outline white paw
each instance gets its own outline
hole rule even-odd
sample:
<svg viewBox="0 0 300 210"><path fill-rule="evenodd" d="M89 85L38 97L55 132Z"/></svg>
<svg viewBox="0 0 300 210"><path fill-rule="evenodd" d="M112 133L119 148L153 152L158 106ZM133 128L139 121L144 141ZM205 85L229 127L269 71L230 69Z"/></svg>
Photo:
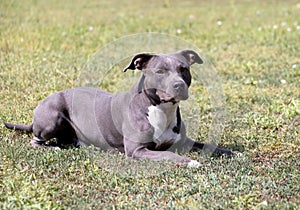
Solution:
<svg viewBox="0 0 300 210"><path fill-rule="evenodd" d="M234 151L232 152L234 156L238 157L242 157L244 155L240 152L238 151Z"/></svg>
<svg viewBox="0 0 300 210"><path fill-rule="evenodd" d="M192 160L189 162L188 163L188 167L199 168L201 165L198 161Z"/></svg>

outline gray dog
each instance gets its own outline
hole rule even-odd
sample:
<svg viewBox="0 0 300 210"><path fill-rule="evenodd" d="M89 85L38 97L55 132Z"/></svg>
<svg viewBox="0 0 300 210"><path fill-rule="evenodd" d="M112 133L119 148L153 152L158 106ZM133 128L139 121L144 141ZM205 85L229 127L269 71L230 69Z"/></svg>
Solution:
<svg viewBox="0 0 300 210"><path fill-rule="evenodd" d="M72 143L79 146L93 145L104 150L115 149L125 153L127 157L152 159L157 161L162 160L170 160L193 167L199 167L199 162L186 157L179 155L190 151L199 151L204 148L209 148L217 153L232 156L231 151L194 141L186 136L186 129L180 115L179 102L188 98L188 89L191 83L190 66L195 63L202 64L202 60L197 53L191 50L185 50L168 54L138 54L134 56L130 63L123 71L137 69L142 71L142 76L136 85L127 92L116 94L109 93L93 88L82 87L62 91L49 96L36 107L32 125L25 125L5 123L6 128L33 132L34 136L31 146L46 146L45 142L55 138L58 146Z"/></svg>

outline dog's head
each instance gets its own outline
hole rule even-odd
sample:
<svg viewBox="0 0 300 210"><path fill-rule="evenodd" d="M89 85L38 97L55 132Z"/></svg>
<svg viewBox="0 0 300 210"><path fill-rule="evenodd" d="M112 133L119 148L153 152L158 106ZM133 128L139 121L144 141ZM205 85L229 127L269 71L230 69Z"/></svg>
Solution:
<svg viewBox="0 0 300 210"><path fill-rule="evenodd" d="M143 73L141 89L145 91L151 98L158 102L177 102L181 100L186 100L188 97L188 87L190 86L191 82L190 66L195 63L202 64L203 62L197 53L191 50L185 50L177 52L168 54L148 54L144 53L134 56L130 63L124 70L124 73L128 68L133 70L138 69L142 71Z"/></svg>

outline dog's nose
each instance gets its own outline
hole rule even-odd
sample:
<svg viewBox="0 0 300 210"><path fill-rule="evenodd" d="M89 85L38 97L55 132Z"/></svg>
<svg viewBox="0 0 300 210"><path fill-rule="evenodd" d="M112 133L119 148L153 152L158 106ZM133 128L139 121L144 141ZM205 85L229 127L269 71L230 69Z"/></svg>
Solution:
<svg viewBox="0 0 300 210"><path fill-rule="evenodd" d="M175 82L173 86L175 90L176 89L177 90L184 89L185 85L183 82Z"/></svg>

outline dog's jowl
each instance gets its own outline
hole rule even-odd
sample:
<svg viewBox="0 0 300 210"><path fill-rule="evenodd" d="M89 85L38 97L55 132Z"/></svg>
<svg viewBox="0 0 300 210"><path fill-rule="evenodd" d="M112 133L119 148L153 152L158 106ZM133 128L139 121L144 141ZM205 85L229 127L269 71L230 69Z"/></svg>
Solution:
<svg viewBox="0 0 300 210"><path fill-rule="evenodd" d="M137 54L123 71L140 69L142 75L138 82L127 92L116 94L108 93L95 88L84 87L71 89L52 94L40 103L34 111L33 123L29 125L5 123L6 128L33 132L34 137L30 144L35 147L44 146L47 141L54 139L58 147L71 143L80 146L94 145L105 150L114 149L124 152L126 156L139 159L144 158L155 160L169 160L195 167L199 166L198 162L181 155L186 152L202 150L205 145L199 142L195 142L186 136L186 129L181 117L179 105L180 101L188 99L188 89L191 83L190 65L200 65L204 63L197 53L191 50L185 50L168 54ZM216 148L214 152L231 156L232 152L224 149Z"/></svg>

